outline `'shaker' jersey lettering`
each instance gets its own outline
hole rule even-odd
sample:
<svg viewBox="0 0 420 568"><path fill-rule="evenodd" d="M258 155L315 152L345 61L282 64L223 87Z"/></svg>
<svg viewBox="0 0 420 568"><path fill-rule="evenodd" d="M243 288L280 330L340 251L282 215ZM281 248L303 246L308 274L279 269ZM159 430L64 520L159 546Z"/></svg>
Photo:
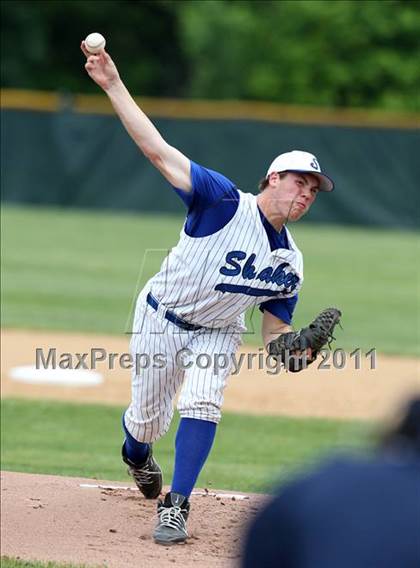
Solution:
<svg viewBox="0 0 420 568"><path fill-rule="evenodd" d="M303 279L303 261L301 253L295 244L289 231L286 229L289 248L272 250L258 209L256 195L238 191L239 201L236 212L227 224L213 234L200 237L193 237L187 234L185 225L181 232L179 241L162 263L160 271L149 281L150 291L165 307L187 321L199 325L214 328L233 326L244 332L244 312L248 308L270 300L295 297L302 285Z"/></svg>

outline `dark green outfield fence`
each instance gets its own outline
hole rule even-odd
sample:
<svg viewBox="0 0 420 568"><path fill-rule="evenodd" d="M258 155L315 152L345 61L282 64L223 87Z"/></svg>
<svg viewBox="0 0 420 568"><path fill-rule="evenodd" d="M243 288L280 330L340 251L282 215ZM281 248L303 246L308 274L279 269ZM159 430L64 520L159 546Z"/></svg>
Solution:
<svg viewBox="0 0 420 568"><path fill-rule="evenodd" d="M167 140L195 161L227 175L243 190L255 192L258 181L264 174L270 161L279 153L293 149L307 150L317 155L323 168L336 180L336 191L331 194L321 194L307 219L311 221L406 228L419 228L420 178L420 137L418 129L307 125L254 120L179 119L153 117L154 122ZM184 206L168 185L141 154L126 133L117 118L111 115L89 114L67 110L56 112L3 109L1 116L2 198L4 202L137 211L184 212Z"/></svg>

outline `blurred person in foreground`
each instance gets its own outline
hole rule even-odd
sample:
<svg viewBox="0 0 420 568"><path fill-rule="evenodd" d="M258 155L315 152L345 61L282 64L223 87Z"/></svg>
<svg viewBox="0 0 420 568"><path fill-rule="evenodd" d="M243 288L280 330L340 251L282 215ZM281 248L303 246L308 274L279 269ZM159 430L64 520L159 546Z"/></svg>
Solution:
<svg viewBox="0 0 420 568"><path fill-rule="evenodd" d="M245 541L242 568L420 568L420 394L408 406L398 424L387 432L374 455L362 457L344 455L329 459L314 470L285 485L278 494L258 515L249 528Z"/></svg>

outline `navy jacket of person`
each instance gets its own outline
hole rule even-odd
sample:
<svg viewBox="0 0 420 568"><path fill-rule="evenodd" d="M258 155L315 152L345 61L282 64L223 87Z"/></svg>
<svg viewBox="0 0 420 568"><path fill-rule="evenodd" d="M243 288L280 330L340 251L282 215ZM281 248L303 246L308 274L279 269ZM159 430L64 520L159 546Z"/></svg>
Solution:
<svg viewBox="0 0 420 568"><path fill-rule="evenodd" d="M417 437L408 439L400 432L392 438L389 444L375 455L370 457L337 456L310 473L286 485L278 496L259 514L250 527L246 540L242 568L420 568L420 399L415 413L410 415L412 432L417 432Z"/></svg>

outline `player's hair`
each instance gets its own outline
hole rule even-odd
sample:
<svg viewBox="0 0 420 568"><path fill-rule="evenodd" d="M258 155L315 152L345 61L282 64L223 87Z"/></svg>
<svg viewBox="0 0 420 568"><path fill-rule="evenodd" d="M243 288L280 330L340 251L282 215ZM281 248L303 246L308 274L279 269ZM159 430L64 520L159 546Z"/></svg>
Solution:
<svg viewBox="0 0 420 568"><path fill-rule="evenodd" d="M268 176L264 178L262 178L258 184L258 188L261 193L267 186L268 186L269 182ZM280 172L279 175L280 179L284 179L287 176L288 172Z"/></svg>

